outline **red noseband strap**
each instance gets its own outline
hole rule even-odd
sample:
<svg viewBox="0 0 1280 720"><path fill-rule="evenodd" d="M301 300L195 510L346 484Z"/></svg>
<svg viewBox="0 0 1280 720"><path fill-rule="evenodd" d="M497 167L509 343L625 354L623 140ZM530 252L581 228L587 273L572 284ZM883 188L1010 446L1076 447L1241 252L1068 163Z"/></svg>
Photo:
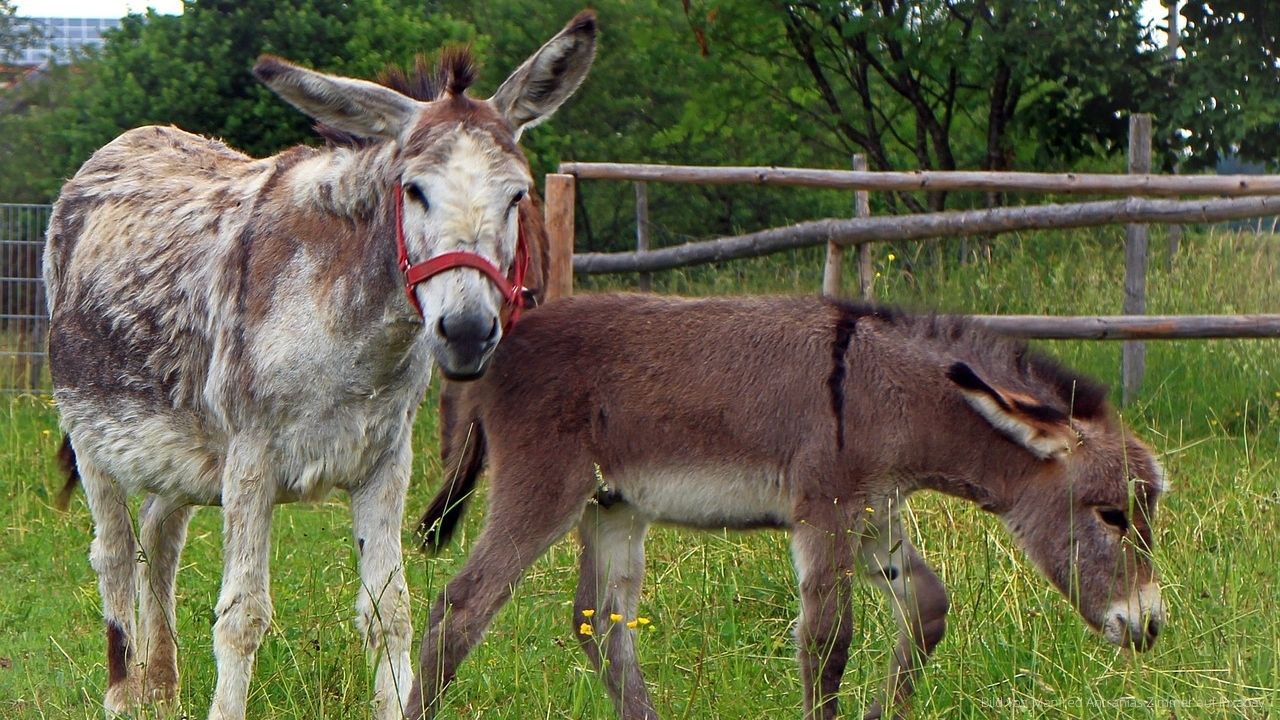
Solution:
<svg viewBox="0 0 1280 720"><path fill-rule="evenodd" d="M517 322L524 305L524 283L530 258L522 224L518 223L517 244L510 277L503 275L497 266L484 257L474 252L458 251L443 253L418 264L410 264L405 241L403 214L403 186L398 186L396 193L396 236L399 267L405 277L405 292L410 303L421 316L423 312L414 291L417 285L442 272L456 268L470 268L480 271L499 289L510 312L504 326L504 334Z"/></svg>

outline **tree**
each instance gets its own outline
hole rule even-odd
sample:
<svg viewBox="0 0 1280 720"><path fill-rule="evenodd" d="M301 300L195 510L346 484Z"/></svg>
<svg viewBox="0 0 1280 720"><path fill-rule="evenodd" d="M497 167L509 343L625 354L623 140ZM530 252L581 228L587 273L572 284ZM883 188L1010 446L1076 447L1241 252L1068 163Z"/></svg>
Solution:
<svg viewBox="0 0 1280 720"><path fill-rule="evenodd" d="M421 6L408 0L352 3L339 0L198 0L186 2L182 16L131 15L109 36L100 52L57 72L58 83L22 90L35 98L25 114L0 120L0 159L0 188L10 198L51 200L60 185L92 152L127 129L147 124L173 124L192 132L218 137L251 154L266 155L298 142L317 142L309 121L252 78L250 70L258 53L273 53L313 68L372 78L389 63L407 64L417 52L433 51L445 43L476 40L474 28L447 15L422 13Z"/></svg>
<svg viewBox="0 0 1280 720"><path fill-rule="evenodd" d="M704 54L680 5L667 0L597 3L602 33L596 62L583 87L552 121L527 133L521 141L531 155L536 175L554 171L561 160L697 164L794 165L847 168L849 159L845 149L820 141L800 127L795 111L761 92L753 74L771 75L778 69L768 60L743 57L734 65L718 54ZM649 188L654 246L850 211L848 194L787 189L655 184ZM477 92L482 95L503 77L505 69L531 53L539 41L582 6L582 0L448 0L437 5L443 11L465 19L488 35L490 51L485 54L484 67ZM634 246L634 194L629 183L591 181L578 184L578 247L585 250L618 250Z"/></svg>
<svg viewBox="0 0 1280 720"><path fill-rule="evenodd" d="M730 57L770 58L804 70L810 79L806 86L773 86L766 89L812 122L848 152L865 152L873 169L1007 169L1015 165L1042 167L1072 162L1087 154L1115 152L1124 145L1124 116L1146 103L1158 67L1148 50L1146 30L1137 19L1139 0L1037 3L1014 0L885 0L774 2L758 0L710 0L693 21ZM935 193L928 202L935 209L943 206L945 197ZM909 208L922 209L913 199L903 198Z"/></svg>
<svg viewBox="0 0 1280 720"><path fill-rule="evenodd" d="M1174 111L1161 117L1168 135L1183 140L1174 149L1189 169L1214 168L1222 158L1236 156L1244 160L1263 163L1274 169L1280 166L1280 7L1268 0L1189 0L1179 10L1185 27L1180 44L1186 57L1177 64L1174 85L1167 107Z"/></svg>
<svg viewBox="0 0 1280 720"><path fill-rule="evenodd" d="M41 38L42 34L39 28L26 19L17 15L17 9L11 0L0 0L0 64L7 64L13 62L15 58Z"/></svg>

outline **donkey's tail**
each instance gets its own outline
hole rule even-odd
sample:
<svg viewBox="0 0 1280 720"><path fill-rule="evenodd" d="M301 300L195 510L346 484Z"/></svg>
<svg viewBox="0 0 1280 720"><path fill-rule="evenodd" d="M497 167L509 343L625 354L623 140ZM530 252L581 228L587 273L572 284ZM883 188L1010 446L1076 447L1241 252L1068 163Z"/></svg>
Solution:
<svg viewBox="0 0 1280 720"><path fill-rule="evenodd" d="M80 475L78 469L75 452L72 446L69 435L64 433L61 446L58 452L58 463L66 479L63 487L57 496L54 504L57 509L65 511L69 506L71 496L80 483Z"/></svg>
<svg viewBox="0 0 1280 720"><path fill-rule="evenodd" d="M446 481L418 523L417 531L424 551L435 554L449 542L464 512L466 502L474 491L479 476L485 465L486 446L484 432L479 420L473 417L460 421L450 415L458 409L455 403L449 402L447 389L442 395L441 416L442 433L441 452Z"/></svg>

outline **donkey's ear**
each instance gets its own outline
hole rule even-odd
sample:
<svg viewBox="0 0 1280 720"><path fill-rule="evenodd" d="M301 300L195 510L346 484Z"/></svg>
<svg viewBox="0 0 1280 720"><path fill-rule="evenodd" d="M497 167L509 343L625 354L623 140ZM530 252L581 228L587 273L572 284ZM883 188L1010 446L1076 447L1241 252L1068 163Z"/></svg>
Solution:
<svg viewBox="0 0 1280 720"><path fill-rule="evenodd" d="M309 116L329 126L364 137L395 138L415 114L418 103L404 95L372 82L330 75L299 67L274 56L261 55L252 71L256 77L284 99Z"/></svg>
<svg viewBox="0 0 1280 720"><path fill-rule="evenodd" d="M965 363L957 362L949 367L947 376L959 389L971 407L996 429L1041 459L1057 458L1069 453L1079 439L1065 413L1044 404L1029 396L997 388L990 385Z"/></svg>
<svg viewBox="0 0 1280 720"><path fill-rule="evenodd" d="M590 69L595 54L597 27L595 11L584 10L572 19L567 26L529 58L504 81L489 101L515 130L518 137L522 130L533 126L546 119L568 99L580 85Z"/></svg>

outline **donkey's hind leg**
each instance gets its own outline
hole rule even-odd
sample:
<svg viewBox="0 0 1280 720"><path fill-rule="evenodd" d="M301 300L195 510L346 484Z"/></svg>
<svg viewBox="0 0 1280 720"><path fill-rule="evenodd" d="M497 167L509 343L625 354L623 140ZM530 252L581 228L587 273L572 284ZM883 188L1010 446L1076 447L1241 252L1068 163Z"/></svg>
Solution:
<svg viewBox="0 0 1280 720"><path fill-rule="evenodd" d="M573 629L584 650L599 673L603 676L609 692L623 720L654 720L658 717L646 689L635 652L635 632L627 623L636 622L640 591L644 569L644 540L648 522L624 502L607 507L589 505L578 526L581 542L580 577L574 604ZM612 616L621 616L621 621L612 620Z"/></svg>
<svg viewBox="0 0 1280 720"><path fill-rule="evenodd" d="M867 577L888 596L900 629L900 635L893 654L886 683L884 701L875 701L864 716L864 720L878 720L884 715L886 701L897 719L905 716L915 679L931 653L944 635L948 601L945 587L916 550L903 530L899 515L900 502L887 500L881 504L868 520L863 535L861 554Z"/></svg>
<svg viewBox="0 0 1280 720"><path fill-rule="evenodd" d="M135 568L137 561L135 533L124 489L86 457L80 457L80 469L88 503L94 520L95 536L91 544L90 561L98 577L106 629L108 684L103 703L108 714L124 712L140 700L141 689L134 658L136 645L135 620Z"/></svg>
<svg viewBox="0 0 1280 720"><path fill-rule="evenodd" d="M180 562L180 556L186 541L188 525L195 507L181 501L150 494L144 502L140 511L141 539L144 561L138 591L141 629L139 646L142 652L142 689L145 700L175 700L179 685L176 636L175 597L176 576Z"/></svg>
<svg viewBox="0 0 1280 720"><path fill-rule="evenodd" d="M822 518L799 522L793 528L792 547L800 588L801 613L796 629L797 652L804 689L805 720L834 720L837 712L837 693L848 659L848 651L852 636L852 573L856 544L848 518L833 512Z"/></svg>
<svg viewBox="0 0 1280 720"><path fill-rule="evenodd" d="M561 478L561 472L525 472L495 471L491 473L490 512L485 526L466 562L434 603L420 650L419 669L408 704L407 719L433 718L439 709L440 698L469 652L479 643L494 615L506 603L527 567L574 526L590 493L591 470L589 466L567 476L582 479L581 483L566 479L562 486L546 478ZM531 480L525 484L512 481L513 477Z"/></svg>

